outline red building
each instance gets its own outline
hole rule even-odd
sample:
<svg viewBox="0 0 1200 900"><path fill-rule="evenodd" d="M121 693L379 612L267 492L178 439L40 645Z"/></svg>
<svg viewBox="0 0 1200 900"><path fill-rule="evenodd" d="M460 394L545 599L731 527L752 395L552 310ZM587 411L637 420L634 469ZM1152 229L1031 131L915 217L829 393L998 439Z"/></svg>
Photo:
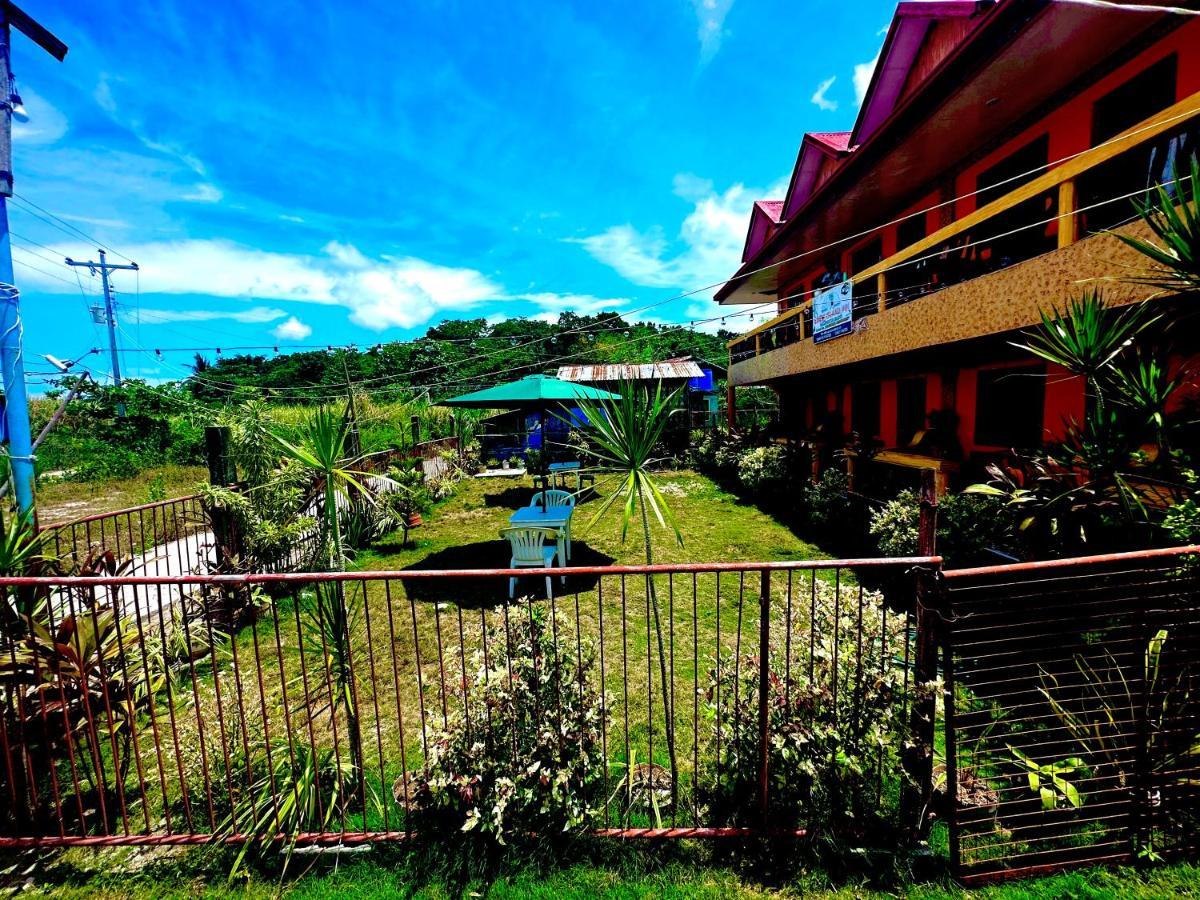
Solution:
<svg viewBox="0 0 1200 900"><path fill-rule="evenodd" d="M852 132L804 134L786 198L757 202L752 210L742 265L716 296L720 304L774 304L774 318L730 343L731 410L737 386L768 385L779 394L782 427L793 436L858 433L893 449L893 462L921 467L939 455L971 461L1062 435L1066 422L1083 414L1082 385L1062 372L1049 371L1011 343L1040 313L1090 288L1100 288L1114 304L1145 300L1148 290L1116 280L1141 264L1137 254L1110 234L1113 229L1145 234L1130 199L1169 174L1172 161L1200 150L1200 19L1176 14L1115 9L1071 2L916 0L899 4ZM847 277L851 323L834 339L813 340L813 294ZM828 336L825 313L818 317L817 339Z"/></svg>

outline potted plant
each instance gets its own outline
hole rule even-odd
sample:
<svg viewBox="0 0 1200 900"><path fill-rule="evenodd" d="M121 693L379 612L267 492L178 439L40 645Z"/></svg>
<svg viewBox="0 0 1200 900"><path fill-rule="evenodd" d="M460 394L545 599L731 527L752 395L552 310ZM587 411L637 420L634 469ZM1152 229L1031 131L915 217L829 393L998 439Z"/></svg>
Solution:
<svg viewBox="0 0 1200 900"><path fill-rule="evenodd" d="M429 494L424 482L424 472L416 466L409 468L394 468L388 473L396 488L384 495L387 510L397 526L404 530L404 543L408 544L408 532L413 528L420 527L423 523L422 512L429 506Z"/></svg>
<svg viewBox="0 0 1200 900"><path fill-rule="evenodd" d="M500 468L500 462L497 458L493 456L488 458L486 462L486 468L489 470L494 470Z"/></svg>

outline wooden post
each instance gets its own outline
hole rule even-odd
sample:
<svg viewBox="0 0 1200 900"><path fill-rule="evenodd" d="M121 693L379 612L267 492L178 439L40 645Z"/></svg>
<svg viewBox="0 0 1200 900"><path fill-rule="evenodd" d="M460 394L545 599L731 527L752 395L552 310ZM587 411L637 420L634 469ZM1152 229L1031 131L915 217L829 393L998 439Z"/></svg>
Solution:
<svg viewBox="0 0 1200 900"><path fill-rule="evenodd" d="M1077 239L1076 198L1076 185L1074 180L1068 180L1061 183L1058 190L1058 224L1057 245L1060 249L1075 243Z"/></svg>
<svg viewBox="0 0 1200 900"><path fill-rule="evenodd" d="M930 686L937 679L941 616L941 591L936 571L925 566L917 571L915 585L915 615L916 633L913 659L912 696L908 741L902 756L906 779L901 799L901 813L904 826L913 842L921 841L926 835L933 792L933 755L936 724L936 698ZM937 500L933 470L922 470L920 486L920 517L918 531L918 555L936 556Z"/></svg>
<svg viewBox="0 0 1200 900"><path fill-rule="evenodd" d="M413 447L415 448L420 442L420 420L419 416L415 414L411 416L410 425Z"/></svg>
<svg viewBox="0 0 1200 900"><path fill-rule="evenodd" d="M237 480L236 468L230 452L231 428L216 426L207 426L205 430L206 454L210 483L216 486L225 487L235 484Z"/></svg>
<svg viewBox="0 0 1200 900"><path fill-rule="evenodd" d="M726 414L728 431L733 434L737 429L736 402L736 388L731 384L727 384L726 393L726 401L727 407Z"/></svg>
<svg viewBox="0 0 1200 900"><path fill-rule="evenodd" d="M882 271L877 275L876 282L877 300L878 310L881 312L885 310L887 306L887 278L886 271Z"/></svg>

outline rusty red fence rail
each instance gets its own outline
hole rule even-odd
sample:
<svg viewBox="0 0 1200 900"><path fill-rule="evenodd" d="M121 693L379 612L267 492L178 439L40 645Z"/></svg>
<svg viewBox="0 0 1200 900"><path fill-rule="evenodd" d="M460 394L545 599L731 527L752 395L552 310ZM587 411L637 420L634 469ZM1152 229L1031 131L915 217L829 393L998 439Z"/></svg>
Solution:
<svg viewBox="0 0 1200 900"><path fill-rule="evenodd" d="M947 770L953 801L948 806L951 857L956 873L969 882L1024 876L1074 866L1196 856L1200 826L1200 587L1200 547L1182 548L946 572L945 643Z"/></svg>
<svg viewBox="0 0 1200 900"><path fill-rule="evenodd" d="M594 795L596 833L624 837L712 837L845 826L860 838L867 817L893 836L903 828L901 752L906 742L912 691L914 572L941 562L921 559L591 567L551 570L556 595L543 599L541 571L480 570L87 578L0 578L6 606L0 654L0 847L245 841L253 829L239 813L254 798L260 816L286 798L288 780L309 752L340 761L329 778L346 773L340 762L357 759L356 796L339 800L335 814L303 829L302 843L351 843L405 838L419 813L416 791L431 762L430 747L457 727L484 733L490 721L477 704L491 671L524 628L540 621L553 649L533 664L578 655L569 684L554 685L556 703L591 694L600 705L601 782ZM851 753L860 775L835 787L820 777L806 781L780 765L781 741L801 750L821 735L812 765L831 772ZM349 640L340 658L312 622L330 590L346 604ZM355 697L357 740L345 719L328 711L340 684ZM537 592L507 600L510 577ZM661 614L661 645L653 622Z"/></svg>
<svg viewBox="0 0 1200 900"><path fill-rule="evenodd" d="M119 561L131 560L130 573L161 576L190 574L201 563L206 551L203 538L207 528L199 495L188 495L124 509L101 513L70 521L40 526L46 549L68 570L86 567L110 550Z"/></svg>

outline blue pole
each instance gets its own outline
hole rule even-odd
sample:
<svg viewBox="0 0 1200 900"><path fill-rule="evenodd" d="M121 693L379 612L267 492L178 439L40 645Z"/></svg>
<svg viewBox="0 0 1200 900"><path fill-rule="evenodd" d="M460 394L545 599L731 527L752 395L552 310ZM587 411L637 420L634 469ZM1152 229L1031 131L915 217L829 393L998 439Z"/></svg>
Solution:
<svg viewBox="0 0 1200 900"><path fill-rule="evenodd" d="M22 327L19 305L19 293L16 288L12 262L6 198L0 193L0 369L5 397L5 416L9 446L9 457L16 501L20 512L32 514L34 507L34 465L31 434L22 351Z"/></svg>

